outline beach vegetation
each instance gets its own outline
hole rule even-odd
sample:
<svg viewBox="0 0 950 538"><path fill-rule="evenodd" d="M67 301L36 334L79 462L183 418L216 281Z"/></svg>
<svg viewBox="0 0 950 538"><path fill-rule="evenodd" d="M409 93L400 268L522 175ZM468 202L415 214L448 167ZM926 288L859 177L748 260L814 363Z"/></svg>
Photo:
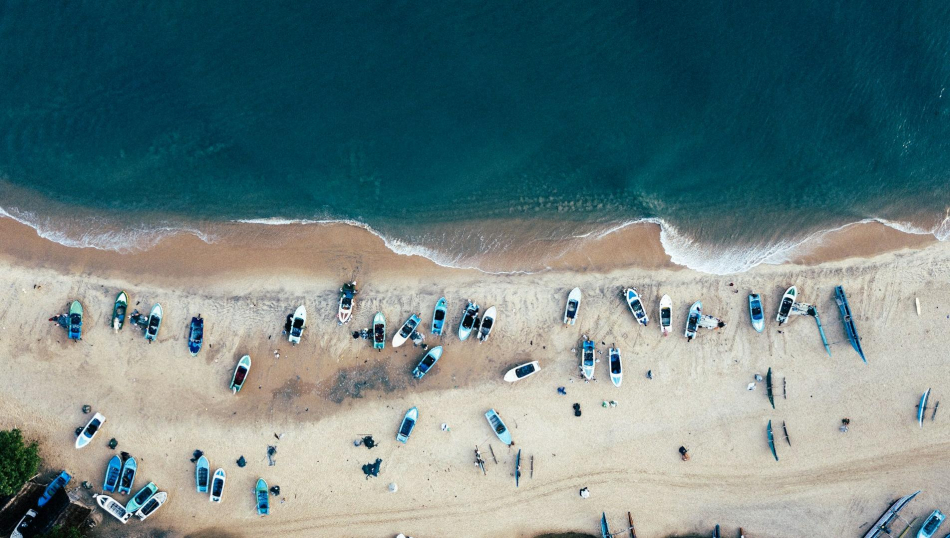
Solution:
<svg viewBox="0 0 950 538"><path fill-rule="evenodd" d="M40 463L39 448L36 442L25 442L19 429L0 430L0 497L14 495L31 478L36 475Z"/></svg>
<svg viewBox="0 0 950 538"><path fill-rule="evenodd" d="M41 536L41 538L83 538L83 535L78 527L65 527L57 525Z"/></svg>

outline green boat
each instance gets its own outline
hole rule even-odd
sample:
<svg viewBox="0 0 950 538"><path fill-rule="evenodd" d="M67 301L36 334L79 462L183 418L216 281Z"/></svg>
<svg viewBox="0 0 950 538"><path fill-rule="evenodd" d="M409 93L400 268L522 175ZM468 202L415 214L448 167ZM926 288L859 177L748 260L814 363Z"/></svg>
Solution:
<svg viewBox="0 0 950 538"><path fill-rule="evenodd" d="M771 366L767 373L766 379L767 389L767 393L769 401L773 409L775 409L774 399L773 394L772 375L772 371Z"/></svg>
<svg viewBox="0 0 950 538"><path fill-rule="evenodd" d="M767 437L769 446L772 454L776 461L779 461L775 448L774 443L774 439L771 420L769 420L767 427Z"/></svg>
<svg viewBox="0 0 950 538"><path fill-rule="evenodd" d="M80 302L77 300L71 303L69 311L68 322L68 339L81 340L83 319L83 308Z"/></svg>
<svg viewBox="0 0 950 538"><path fill-rule="evenodd" d="M129 298L125 291L120 291L116 298L113 311L111 325L115 331L121 330L124 326Z"/></svg>
<svg viewBox="0 0 950 538"><path fill-rule="evenodd" d="M258 515L264 516L269 514L269 497L267 484L263 478L258 479L255 490Z"/></svg>
<svg viewBox="0 0 950 538"><path fill-rule="evenodd" d="M132 514L147 503L149 499L157 493L158 489L154 482L150 482L136 493L134 497L129 501L125 508L128 513Z"/></svg>
<svg viewBox="0 0 950 538"><path fill-rule="evenodd" d="M373 328L373 334L374 348L380 350L384 349L386 337L386 321L382 312L377 312L374 317Z"/></svg>

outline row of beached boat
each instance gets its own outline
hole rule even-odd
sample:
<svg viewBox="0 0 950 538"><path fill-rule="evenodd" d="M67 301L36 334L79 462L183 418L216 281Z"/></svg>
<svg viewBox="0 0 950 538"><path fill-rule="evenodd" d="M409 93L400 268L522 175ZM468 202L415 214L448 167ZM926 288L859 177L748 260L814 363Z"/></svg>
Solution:
<svg viewBox="0 0 950 538"><path fill-rule="evenodd" d="M72 477L67 471L63 470L46 487L43 493L37 502L35 507L30 507L18 522L11 534L11 538L24 538L24 536L34 536L37 530L34 525L39 515L47 504L52 500L54 495L65 488L72 478Z"/></svg>

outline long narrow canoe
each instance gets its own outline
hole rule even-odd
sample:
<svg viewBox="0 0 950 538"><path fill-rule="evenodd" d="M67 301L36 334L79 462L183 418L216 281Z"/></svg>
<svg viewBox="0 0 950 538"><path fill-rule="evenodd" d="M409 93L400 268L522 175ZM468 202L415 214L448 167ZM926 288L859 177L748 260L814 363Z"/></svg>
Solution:
<svg viewBox="0 0 950 538"><path fill-rule="evenodd" d="M773 409L775 409L773 394L772 370L770 366L766 377L767 393L768 398Z"/></svg>
<svg viewBox="0 0 950 538"><path fill-rule="evenodd" d="M606 513L602 512L601 528L602 538L612 538L612 534L610 533L606 518Z"/></svg>
<svg viewBox="0 0 950 538"><path fill-rule="evenodd" d="M889 524L898 517L898 512L903 508L915 497L920 493L919 489L917 492L903 497L895 501L890 507L874 524L862 538L878 538L886 533L889 535Z"/></svg>
<svg viewBox="0 0 950 538"><path fill-rule="evenodd" d="M835 299L840 311L846 334L854 349L862 359L863 363L867 363L854 322L848 301L842 286L835 286Z"/></svg>
<svg viewBox="0 0 950 538"><path fill-rule="evenodd" d="M516 470L515 474L516 482L516 487L519 487L521 472L521 450L520 448L516 457Z"/></svg>
<svg viewBox="0 0 950 538"><path fill-rule="evenodd" d="M918 422L920 427L922 428L922 424L927 404L931 390L929 387L922 396L919 403L918 408Z"/></svg>
<svg viewBox="0 0 950 538"><path fill-rule="evenodd" d="M767 426L767 437L769 446L772 454L776 461L779 461L775 448L774 444L774 440L771 419Z"/></svg>

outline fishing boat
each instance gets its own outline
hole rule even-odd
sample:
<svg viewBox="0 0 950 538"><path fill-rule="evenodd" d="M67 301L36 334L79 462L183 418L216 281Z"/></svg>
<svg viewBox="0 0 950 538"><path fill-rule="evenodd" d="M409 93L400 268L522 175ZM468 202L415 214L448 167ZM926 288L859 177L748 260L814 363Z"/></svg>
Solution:
<svg viewBox="0 0 950 538"><path fill-rule="evenodd" d="M610 378L612 382L616 387L620 387L622 382L622 363L620 351L616 348L609 348L609 360Z"/></svg>
<svg viewBox="0 0 950 538"><path fill-rule="evenodd" d="M927 408L927 404L931 390L929 387L922 396L919 403L918 408L918 415L917 417L919 425L922 429L922 424L925 412Z"/></svg>
<svg viewBox="0 0 950 538"><path fill-rule="evenodd" d="M111 325L116 332L123 328L126 317L127 308L129 300L128 294L124 291L120 291L115 300Z"/></svg>
<svg viewBox="0 0 950 538"><path fill-rule="evenodd" d="M846 296L842 286L835 286L835 299L840 311L846 334L854 349L862 359L863 363L867 363L854 322L851 310Z"/></svg>
<svg viewBox="0 0 950 538"><path fill-rule="evenodd" d="M80 449L88 445L98 432L102 425L106 419L101 413L96 413L94 415L80 433L75 443L76 448Z"/></svg>
<svg viewBox="0 0 950 538"><path fill-rule="evenodd" d="M81 304L77 299L70 304L68 319L68 339L80 340L82 335L83 313L83 308Z"/></svg>
<svg viewBox="0 0 950 538"><path fill-rule="evenodd" d="M769 420L767 427L767 438L770 449L772 454L776 461L779 461L775 448L774 443L774 439L771 420Z"/></svg>
<svg viewBox="0 0 950 538"><path fill-rule="evenodd" d="M214 503L220 503L223 496L223 491L226 481L226 473L222 468L218 468L213 475L210 488L210 501Z"/></svg>
<svg viewBox="0 0 950 538"><path fill-rule="evenodd" d="M413 314L406 320L399 330L393 337L393 347L395 348L399 347L409 339L415 331L416 328L420 322L420 318L417 314Z"/></svg>
<svg viewBox="0 0 950 538"><path fill-rule="evenodd" d="M488 341L487 340L494 326L497 315L495 305L486 310L483 316L480 328L477 336L480 342Z"/></svg>
<svg viewBox="0 0 950 538"><path fill-rule="evenodd" d="M485 415L486 418L499 440L509 447L512 443L512 437L506 426L500 417L494 409L490 409Z"/></svg>
<svg viewBox="0 0 950 538"><path fill-rule="evenodd" d="M43 507L55 494L59 490L64 488L71 480L71 475L64 470L46 487L43 494L37 502L37 507Z"/></svg>
<svg viewBox="0 0 950 538"><path fill-rule="evenodd" d="M355 302L355 295L357 292L355 280L354 282L345 284L341 287L338 311L338 324L342 325L350 321Z"/></svg>
<svg viewBox="0 0 950 538"><path fill-rule="evenodd" d="M200 314L198 316L191 319L189 338L188 345L189 351L192 356L196 356L202 347L203 337L203 331L204 321Z"/></svg>
<svg viewBox="0 0 950 538"><path fill-rule="evenodd" d="M897 519L899 512L913 499L921 492L919 491L905 496L895 501L882 515L866 533L862 538L878 538L886 534L889 536L891 535L890 523Z"/></svg>
<svg viewBox="0 0 950 538"><path fill-rule="evenodd" d="M580 288L575 287L568 295L563 321L564 324L575 325L580 303L582 298L582 293Z"/></svg>
<svg viewBox="0 0 950 538"><path fill-rule="evenodd" d="M946 517L939 509L934 511L928 517L918 532L917 537L920 538L932 538L945 519Z"/></svg>
<svg viewBox="0 0 950 538"><path fill-rule="evenodd" d="M239 361L235 368L230 386L233 394L237 394L241 389L246 380L247 375L251 366L251 359L249 355L245 355Z"/></svg>
<svg viewBox="0 0 950 538"><path fill-rule="evenodd" d="M120 475L121 477L122 463L121 458L117 455L112 457L107 465L103 487L104 492L115 492L117 486L118 486Z"/></svg>
<svg viewBox="0 0 950 538"><path fill-rule="evenodd" d="M29 509L20 520L12 532L9 538L24 538L24 532L28 533L32 532L31 528L38 514L35 510Z"/></svg>
<svg viewBox="0 0 950 538"><path fill-rule="evenodd" d="M643 326L647 326L649 322L649 318L644 308L638 290L634 287L624 289L624 294L627 305L638 323Z"/></svg>
<svg viewBox="0 0 950 538"><path fill-rule="evenodd" d="M209 460L203 455L196 461L196 489L198 493L207 493L208 491L210 479L210 469Z"/></svg>
<svg viewBox="0 0 950 538"><path fill-rule="evenodd" d="M136 493L129 501L126 505L125 508L130 515L146 504L148 500L157 493L157 486L152 482L150 482Z"/></svg>
<svg viewBox="0 0 950 538"><path fill-rule="evenodd" d="M443 346L437 346L429 350L420 361L417 366L413 371L413 376L417 379L423 378L436 363L442 355L443 350Z"/></svg>
<svg viewBox="0 0 950 538"><path fill-rule="evenodd" d="M255 492L257 507L258 515L265 516L269 514L269 496L267 484L262 477L256 482Z"/></svg>
<svg viewBox="0 0 950 538"><path fill-rule="evenodd" d="M459 327L458 334L461 341L468 339L476 324L479 310L479 306L475 303L469 302L464 311L462 319Z"/></svg>
<svg viewBox="0 0 950 538"><path fill-rule="evenodd" d="M445 297L441 297L436 304L433 311L433 317L431 329L432 334L436 336L442 336L447 312L446 301Z"/></svg>
<svg viewBox="0 0 950 538"><path fill-rule="evenodd" d="M156 339L160 328L163 317L163 307L158 303L156 303L151 310L148 320L145 333L145 337L150 343Z"/></svg>
<svg viewBox="0 0 950 538"><path fill-rule="evenodd" d="M300 305L296 310L293 317L291 326L288 335L288 339L291 344L296 345L301 341L301 337L306 325L306 309L304 305Z"/></svg>
<svg viewBox="0 0 950 538"><path fill-rule="evenodd" d="M672 301L669 295L664 295L661 299L659 305L659 311L660 315L659 320L660 329L663 336L667 336L671 334L672 316Z"/></svg>
<svg viewBox="0 0 950 538"><path fill-rule="evenodd" d="M377 312L374 317L373 326L373 340L374 348L378 350L384 350L386 338L386 321L382 312Z"/></svg>
<svg viewBox="0 0 950 538"><path fill-rule="evenodd" d="M793 285L787 289L782 298L776 319L779 324L783 324L788 321L789 315L797 297L797 288Z"/></svg>
<svg viewBox="0 0 950 538"><path fill-rule="evenodd" d="M102 509L117 519L123 524L126 524L132 515L121 503L107 495L93 495L97 503Z"/></svg>
<svg viewBox="0 0 950 538"><path fill-rule="evenodd" d="M160 508L167 500L167 492L158 492L145 503L134 515L143 521Z"/></svg>
<svg viewBox="0 0 950 538"><path fill-rule="evenodd" d="M764 331L764 317L760 295L753 293L748 295L750 317L753 328L760 333Z"/></svg>
<svg viewBox="0 0 950 538"><path fill-rule="evenodd" d="M396 436L396 440L405 444L408 440L413 430L418 418L418 411L417 407L413 407L406 412L400 426Z"/></svg>
<svg viewBox="0 0 950 538"><path fill-rule="evenodd" d="M118 495L127 495L131 493L137 469L137 464L134 457L129 457L124 463L122 469L121 476L117 490Z"/></svg>
<svg viewBox="0 0 950 538"><path fill-rule="evenodd" d="M595 343L589 340L585 340L582 345L581 356L581 362L580 367L584 377L589 380L593 378L595 363Z"/></svg>
<svg viewBox="0 0 950 538"><path fill-rule="evenodd" d="M700 319L702 315L702 305L701 301L696 301L691 307L688 315L685 332L685 336L690 342L696 335Z"/></svg>
<svg viewBox="0 0 950 538"><path fill-rule="evenodd" d="M515 367L508 371L504 376L504 381L509 382L514 382L526 378L536 373L540 370L539 361L533 361Z"/></svg>
<svg viewBox="0 0 950 538"><path fill-rule="evenodd" d="M772 372L771 366L768 370L766 378L767 394L770 403L773 409L775 409L774 399L773 395Z"/></svg>

